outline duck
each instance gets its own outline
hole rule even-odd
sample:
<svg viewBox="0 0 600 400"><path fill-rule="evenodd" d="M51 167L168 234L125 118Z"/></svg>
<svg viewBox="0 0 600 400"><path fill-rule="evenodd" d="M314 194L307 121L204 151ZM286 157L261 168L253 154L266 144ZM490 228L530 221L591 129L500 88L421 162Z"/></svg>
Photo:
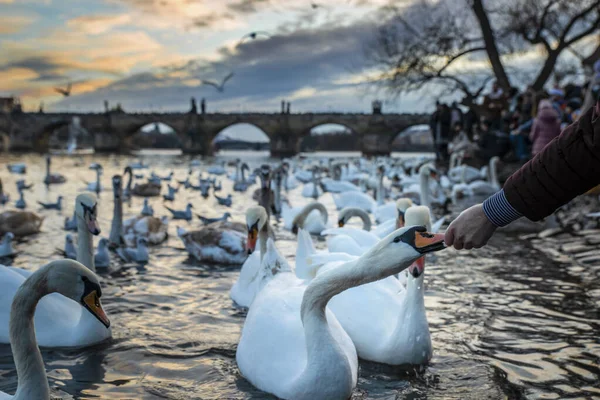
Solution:
<svg viewBox="0 0 600 400"><path fill-rule="evenodd" d="M203 224L203 225L207 225L219 222L225 222L230 218L233 216L228 212L225 212L222 217L214 218L209 218L199 215L197 215L197 216Z"/></svg>
<svg viewBox="0 0 600 400"><path fill-rule="evenodd" d="M44 220L44 216L43 218L32 212L24 211L7 211L0 214L0 234L4 235L9 232L13 233L17 237L22 237L32 235L40 232L41 226Z"/></svg>
<svg viewBox="0 0 600 400"><path fill-rule="evenodd" d="M232 195L230 194L228 194L228 196L224 198L220 197L215 194L213 194L217 201L219 205L222 205L227 207L231 207L232 203Z"/></svg>
<svg viewBox="0 0 600 400"><path fill-rule="evenodd" d="M152 207L150 206L147 198L144 199L144 204L141 213L142 216L152 216L154 215L154 211Z"/></svg>
<svg viewBox="0 0 600 400"><path fill-rule="evenodd" d="M38 203L41 207L45 209L49 209L62 210L62 204L63 196L58 196L57 201L54 203L46 203L38 201Z"/></svg>
<svg viewBox="0 0 600 400"><path fill-rule="evenodd" d="M118 247L116 250L117 255L125 262L147 263L149 259L148 242L146 238L142 237L138 237L136 240L137 248L123 247Z"/></svg>
<svg viewBox="0 0 600 400"><path fill-rule="evenodd" d="M96 252L94 256L94 262L96 269L101 269L108 268L110 265L109 242L108 238L101 238L96 249Z"/></svg>
<svg viewBox="0 0 600 400"><path fill-rule="evenodd" d="M443 246L443 237L426 232L424 227L405 227L394 232L382 240L372 249L361 257L320 273L307 284L290 273L278 273L259 292L250 308L245 321L236 353L236 360L241 374L256 387L281 399L308 400L326 400L348 399L357 383L358 359L354 344L333 313L327 309L327 305L333 297L352 287L369 283L401 272L426 253L441 250Z"/></svg>
<svg viewBox="0 0 600 400"><path fill-rule="evenodd" d="M191 221L192 219L192 211L193 205L190 203L188 203L185 210L175 210L165 206L166 209L171 212L173 220L182 220Z"/></svg>
<svg viewBox="0 0 600 400"><path fill-rule="evenodd" d="M95 274L76 261L70 260L56 260L40 268L26 278L11 268L0 266L0 286L3 298L0 310L0 337L3 342L11 344L18 380L18 385L14 397L0 391L0 398L6 400L51 399L50 390L41 353L38 346L47 346L47 344L63 343L67 346L78 339L92 333L92 329L99 331L110 331L110 321L102 307L101 300L102 292L99 281Z"/></svg>
<svg viewBox="0 0 600 400"><path fill-rule="evenodd" d="M4 234L0 243L0 258L8 258L16 256L17 253L13 246L12 241L15 237L12 232L8 232Z"/></svg>
<svg viewBox="0 0 600 400"><path fill-rule="evenodd" d="M215 264L241 265L246 259L246 230L240 223L218 222L206 226L198 230L189 232L180 227L176 227L178 236L182 241L188 254L200 262Z"/></svg>
<svg viewBox="0 0 600 400"><path fill-rule="evenodd" d="M424 303L424 271L425 259L424 255L413 262L409 268L401 273L405 274L406 287L401 281L391 276L383 280L347 290L330 301L328 306L355 344L359 357L369 361L391 365L425 365L432 357L432 347ZM434 234L431 229L430 212L426 206L413 206L406 210L406 226L426 226L433 236L443 240L443 234ZM336 264L332 263L318 269L317 276Z"/></svg>
<svg viewBox="0 0 600 400"><path fill-rule="evenodd" d="M268 215L264 207L260 206L255 206L247 209L246 214L246 224L248 229L247 250L249 255L242 265L238 278L230 290L230 297L239 307L250 307L254 299L265 283L266 277L259 274L263 262L268 255L272 268L269 276L273 277L276 273L284 271L291 271L291 267L284 258L278 252L274 247L268 253L268 241L274 239L274 235L269 223ZM259 245L259 251L256 251L257 241Z"/></svg>
<svg viewBox="0 0 600 400"><path fill-rule="evenodd" d="M305 230L312 234L319 234L327 228L328 216L327 210L323 204L315 201L308 204L301 208L290 208L284 203L282 211L282 215L284 220L284 227L296 234L300 228Z"/></svg>
<svg viewBox="0 0 600 400"><path fill-rule="evenodd" d="M47 155L46 160L46 175L44 179L44 183L47 185L54 184L61 184L66 182L66 178L62 175L57 173L53 174L50 173L51 159L50 155Z"/></svg>
<svg viewBox="0 0 600 400"><path fill-rule="evenodd" d="M8 167L9 172L19 174L25 174L27 169L27 167L25 163L15 163L11 164L7 164L7 169Z"/></svg>
<svg viewBox="0 0 600 400"><path fill-rule="evenodd" d="M20 199L16 200L15 205L16 208L21 210L25 209L27 205L25 200L24 198L24 194L22 190L20 190L19 193L19 198Z"/></svg>
<svg viewBox="0 0 600 400"><path fill-rule="evenodd" d="M95 169L96 173L96 181L94 182L88 182L87 185L87 190L93 192L98 193L102 191L101 178L103 171L102 167L100 165L100 168Z"/></svg>

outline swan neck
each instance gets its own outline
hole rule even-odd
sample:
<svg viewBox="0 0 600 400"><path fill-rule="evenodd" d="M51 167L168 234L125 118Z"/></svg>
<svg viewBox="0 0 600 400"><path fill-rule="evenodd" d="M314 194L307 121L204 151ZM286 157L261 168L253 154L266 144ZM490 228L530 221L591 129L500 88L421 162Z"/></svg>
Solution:
<svg viewBox="0 0 600 400"><path fill-rule="evenodd" d="M384 203L384 194L383 179L383 175L381 175L379 179L379 181L377 191L377 204L379 205L383 205Z"/></svg>
<svg viewBox="0 0 600 400"><path fill-rule="evenodd" d="M294 220L294 224L300 228L304 228L304 224L306 219L310 213L314 210L318 210L320 213L323 220L324 225L326 225L328 220L328 214L327 210L324 205L318 202L313 202L304 207L304 209L296 216Z"/></svg>
<svg viewBox="0 0 600 400"><path fill-rule="evenodd" d="M492 159L491 161L490 159L489 170L490 178L491 180L491 184L500 189L500 185L498 181L496 164L496 160Z"/></svg>
<svg viewBox="0 0 600 400"><path fill-rule="evenodd" d="M267 244L269 236L269 232L270 228L268 220L263 226L259 232L259 240L261 263L263 259L267 251Z"/></svg>
<svg viewBox="0 0 600 400"><path fill-rule="evenodd" d="M430 208L431 207L431 203L429 195L429 175L427 174L420 174L420 195L421 205L424 205Z"/></svg>
<svg viewBox="0 0 600 400"><path fill-rule="evenodd" d="M33 319L36 306L42 297L49 293L45 274L38 274L34 274L21 285L14 297L11 309L9 328L10 341L18 378L18 384L17 395L33 399L50 399L50 391L41 353L37 344Z"/></svg>
<svg viewBox="0 0 600 400"><path fill-rule="evenodd" d="M129 174L127 186L126 187L128 192L131 191L132 182L133 178L133 173L130 171L128 171L128 176Z"/></svg>
<svg viewBox="0 0 600 400"><path fill-rule="evenodd" d="M83 218L78 217L77 220L78 242L77 251L77 261L85 266L92 271L95 272L95 267L93 253L93 239L91 234Z"/></svg>
<svg viewBox="0 0 600 400"><path fill-rule="evenodd" d="M114 202L113 217L111 225L111 229L109 237L109 242L113 244L119 244L121 237L123 229L122 227L123 223L122 216L122 200L121 196L114 196Z"/></svg>

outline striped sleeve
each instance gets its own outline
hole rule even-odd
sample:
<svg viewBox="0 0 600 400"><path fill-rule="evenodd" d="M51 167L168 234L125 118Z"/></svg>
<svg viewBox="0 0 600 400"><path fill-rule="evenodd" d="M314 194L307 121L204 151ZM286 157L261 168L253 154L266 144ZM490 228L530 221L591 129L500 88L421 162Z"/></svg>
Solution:
<svg viewBox="0 0 600 400"><path fill-rule="evenodd" d="M503 227L518 219L523 216L508 202L503 189L484 201L483 206L484 213L491 222L498 227Z"/></svg>

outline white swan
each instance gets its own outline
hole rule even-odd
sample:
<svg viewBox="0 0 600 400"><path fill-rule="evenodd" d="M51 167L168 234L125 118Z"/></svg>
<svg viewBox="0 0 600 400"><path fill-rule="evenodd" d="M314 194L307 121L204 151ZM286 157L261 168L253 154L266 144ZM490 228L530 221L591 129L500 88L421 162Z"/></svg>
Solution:
<svg viewBox="0 0 600 400"><path fill-rule="evenodd" d="M98 193L98 192L102 191L102 186L100 180L100 178L103 173L103 172L102 168L95 169L96 173L96 181L94 182L87 183L87 190Z"/></svg>
<svg viewBox="0 0 600 400"><path fill-rule="evenodd" d="M338 227L344 227L352 217L356 217L360 218L363 224L362 229L366 231L370 231L372 226L369 214L360 208L348 207L341 210L338 215Z"/></svg>
<svg viewBox="0 0 600 400"><path fill-rule="evenodd" d="M432 348L424 302L424 257L419 257L403 274L407 272L406 287L399 280L392 277L348 290L330 300L329 306L355 344L359 357L371 361L393 365L422 365L428 362L432 354ZM406 211L406 226L418 225L430 227L430 212L426 206L413 206ZM329 268L337 266L333 264L324 266L319 269L318 274L324 273ZM433 236L443 241L443 233Z"/></svg>
<svg viewBox="0 0 600 400"><path fill-rule="evenodd" d="M312 202L303 207L302 209L296 212L297 209L290 209L284 206L282 212L284 220L284 227L290 230L294 233L297 233L299 228L306 230L312 234L320 234L323 230L327 229L328 213L324 205L319 202Z"/></svg>
<svg viewBox="0 0 600 400"><path fill-rule="evenodd" d="M269 239L272 238L273 234L270 228L266 211L262 206L256 206L248 209L246 213L246 220L248 228L248 235L247 246L249 255L242 266L238 278L230 290L230 296L235 303L243 307L250 307L256 296L265 284L266 276L260 273L261 269L261 264L265 261L265 257L270 258L266 262L270 263L273 267L271 271L271 276L282 271L291 271L291 268L285 259L273 248L269 254L267 244ZM257 242L259 245L259 251L255 251Z"/></svg>
<svg viewBox="0 0 600 400"><path fill-rule="evenodd" d="M14 234L12 232L8 232L2 237L2 241L0 243L0 258L9 257L14 257L17 253L13 247L12 242L14 238Z"/></svg>
<svg viewBox="0 0 600 400"><path fill-rule="evenodd" d="M5 279L0 280L0 287L11 290L10 304L1 303L0 318L3 322L0 331L2 336L7 335L10 340L19 383L14 397L0 391L0 400L43 400L50 399L50 391L43 361L38 345L44 345L40 339L47 332L41 332L40 323L46 322L48 327L53 327L52 322L58 324L68 320L72 336L80 335L85 332L91 318L105 330L109 329L110 323L101 305L100 298L102 293L97 277L82 265L73 260L58 260L41 267L27 279L8 268L0 265L0 273ZM50 303L43 301L54 297L62 297L68 306L64 307L50 307ZM46 311L51 318L45 321L38 316ZM3 290L0 294L1 302L5 301L6 296Z"/></svg>
<svg viewBox="0 0 600 400"><path fill-rule="evenodd" d="M386 237L373 249L358 259L321 273L307 285L290 273L278 273L260 292L251 306L244 325L236 354L237 363L242 375L258 388L283 399L332 400L349 398L357 381L358 362L354 345L333 314L325 308L332 297L353 286L369 283L400 272L425 253L443 248L442 239L425 232L424 228L411 227L401 229Z"/></svg>
<svg viewBox="0 0 600 400"><path fill-rule="evenodd" d="M361 192L352 191L350 192L345 192L338 195L333 195L334 202L338 210L348 207L360 208L367 212L372 213L376 207L376 203L374 199L370 196L366 194Z"/></svg>
<svg viewBox="0 0 600 400"><path fill-rule="evenodd" d="M359 192L362 190L357 186L350 182L334 180L330 178L323 178L321 182L322 186L325 191L333 193L340 193L350 191L354 191Z"/></svg>
<svg viewBox="0 0 600 400"><path fill-rule="evenodd" d="M391 219L380 224L372 231L375 235L381 238L386 236L393 231L404 226L404 215L407 209L413 205L412 200L408 198L401 198L396 201L395 205L396 211L396 215L394 219Z"/></svg>

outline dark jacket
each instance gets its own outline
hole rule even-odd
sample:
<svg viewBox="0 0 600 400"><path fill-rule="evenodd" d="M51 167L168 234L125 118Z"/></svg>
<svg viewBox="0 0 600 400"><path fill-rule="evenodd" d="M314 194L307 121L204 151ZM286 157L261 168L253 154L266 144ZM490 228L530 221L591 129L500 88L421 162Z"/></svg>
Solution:
<svg viewBox="0 0 600 400"><path fill-rule="evenodd" d="M531 160L509 178L504 185L504 191L507 199L514 208L529 219L537 221L551 214L559 207L565 204L577 196L600 184L600 101L595 106L582 115L578 121L568 127Z"/></svg>

